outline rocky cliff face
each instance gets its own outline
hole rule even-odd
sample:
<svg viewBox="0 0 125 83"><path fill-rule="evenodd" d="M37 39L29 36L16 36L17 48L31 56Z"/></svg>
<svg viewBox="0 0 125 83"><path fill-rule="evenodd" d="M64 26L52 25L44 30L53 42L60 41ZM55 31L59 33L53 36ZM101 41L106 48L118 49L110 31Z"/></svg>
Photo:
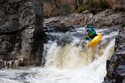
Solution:
<svg viewBox="0 0 125 83"><path fill-rule="evenodd" d="M14 67L22 65L38 64L40 65L39 61L42 60L37 57L42 57L43 44L43 39L45 36L45 34L42 29L43 15L43 10L42 3L39 2L39 0L0 0L0 68L3 67Z"/></svg>
<svg viewBox="0 0 125 83"><path fill-rule="evenodd" d="M89 17L87 23L88 24L94 26L92 27L102 28L117 27L121 25L124 20L125 22L125 12L116 12L110 9L107 9L107 10L100 12L95 15L94 15L88 11L85 11L80 14L76 13L68 15L69 16L64 16L54 17L47 19L46 18L44 22L45 26L47 24L59 24L61 23L75 25L73 24L84 25L86 24L85 18L88 16Z"/></svg>
<svg viewBox="0 0 125 83"><path fill-rule="evenodd" d="M107 65L106 67L107 71L107 74L105 78L104 77L104 82L102 83L125 83L125 25L123 25L123 26L119 28L119 33L117 38L116 39L115 47L115 51L112 56L111 55L107 61Z"/></svg>

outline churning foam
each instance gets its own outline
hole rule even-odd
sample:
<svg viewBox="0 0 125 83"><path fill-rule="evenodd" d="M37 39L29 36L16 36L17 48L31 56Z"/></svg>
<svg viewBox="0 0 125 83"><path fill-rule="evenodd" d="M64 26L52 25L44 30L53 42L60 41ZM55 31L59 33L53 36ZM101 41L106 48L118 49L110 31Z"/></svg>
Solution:
<svg viewBox="0 0 125 83"><path fill-rule="evenodd" d="M80 51L81 48L78 46L76 46L76 42L77 44L80 40L78 38L74 38L74 42L73 40L71 44L66 44L64 47L58 46L56 42L55 42L51 44L47 44L51 47L49 48L47 48L46 61L45 67L38 67L24 68L12 69L8 69L0 70L0 82L3 83L22 83L26 82L33 83L102 83L103 80L105 75L106 75L106 61L109 56L112 55L112 54L114 50L115 39L110 40L112 41L107 42L105 41L107 38L116 35L113 33L109 34L111 35L107 35L103 36L102 41L93 48L89 47L89 46L84 49L84 51Z"/></svg>

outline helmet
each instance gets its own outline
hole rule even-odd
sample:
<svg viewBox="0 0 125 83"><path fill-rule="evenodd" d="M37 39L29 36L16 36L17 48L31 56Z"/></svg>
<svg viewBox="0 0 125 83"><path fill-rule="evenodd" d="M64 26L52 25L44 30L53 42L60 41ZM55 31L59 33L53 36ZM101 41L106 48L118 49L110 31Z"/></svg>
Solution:
<svg viewBox="0 0 125 83"><path fill-rule="evenodd" d="M88 32L92 30L88 29L86 31Z"/></svg>

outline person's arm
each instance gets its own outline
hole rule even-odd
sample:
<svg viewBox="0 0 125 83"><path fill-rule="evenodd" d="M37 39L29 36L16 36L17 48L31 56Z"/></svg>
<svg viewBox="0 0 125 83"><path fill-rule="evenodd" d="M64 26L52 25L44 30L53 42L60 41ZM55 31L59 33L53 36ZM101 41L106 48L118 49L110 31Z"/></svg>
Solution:
<svg viewBox="0 0 125 83"><path fill-rule="evenodd" d="M88 25L89 28L96 33L96 32L92 26Z"/></svg>
<svg viewBox="0 0 125 83"><path fill-rule="evenodd" d="M88 36L85 38L88 40L91 38Z"/></svg>

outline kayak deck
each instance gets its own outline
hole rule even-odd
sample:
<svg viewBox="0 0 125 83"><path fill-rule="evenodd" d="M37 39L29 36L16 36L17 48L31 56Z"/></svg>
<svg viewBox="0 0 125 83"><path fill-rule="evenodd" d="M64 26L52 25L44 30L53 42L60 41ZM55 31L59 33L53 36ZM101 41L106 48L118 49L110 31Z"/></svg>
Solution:
<svg viewBox="0 0 125 83"><path fill-rule="evenodd" d="M101 39L102 38L102 34L99 33L99 34L92 39L89 43L90 48L91 47L94 47Z"/></svg>

